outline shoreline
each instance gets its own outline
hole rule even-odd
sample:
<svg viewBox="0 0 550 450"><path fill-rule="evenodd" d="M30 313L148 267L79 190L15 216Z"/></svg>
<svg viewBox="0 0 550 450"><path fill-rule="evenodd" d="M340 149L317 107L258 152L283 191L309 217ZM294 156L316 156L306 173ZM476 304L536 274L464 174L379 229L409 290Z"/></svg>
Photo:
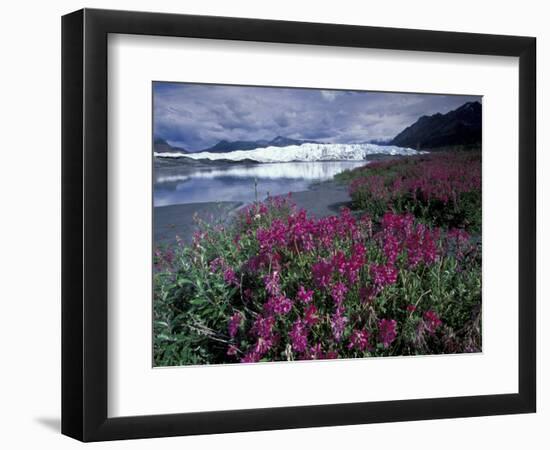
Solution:
<svg viewBox="0 0 550 450"><path fill-rule="evenodd" d="M197 229L194 217L196 216L210 223L220 222L224 223L242 208L251 203L236 201L222 201L220 202L203 202L180 204L154 207L153 215L154 233L154 246L176 243L176 235L186 243L191 242L192 236ZM318 183L312 183L307 190L293 192L289 192L292 200L299 209L305 209L309 215L320 218L337 214L342 207L349 206L351 201L346 184L331 180Z"/></svg>
<svg viewBox="0 0 550 450"><path fill-rule="evenodd" d="M154 225L154 246L175 244L177 235L186 245L191 242L193 234L198 228L193 218L196 215L210 223L215 223L221 220L225 224L236 212L252 202L234 201L221 201L217 202L200 202L170 205L154 207L153 219ZM296 191L289 191L292 200L299 209L305 209L310 216L320 218L338 214L341 208L351 206L351 198L348 192L348 184L333 178L329 180L311 182L306 190ZM376 161L400 159L410 157L405 155L374 154L365 164ZM189 165L190 171L202 166L211 168L213 164L206 164L201 161L193 161ZM222 165L230 165L235 163L222 161ZM172 165L172 161L166 161L165 164ZM254 163L254 165L261 165L261 163Z"/></svg>
<svg viewBox="0 0 550 450"><path fill-rule="evenodd" d="M244 206L244 202L221 201L223 202L206 202L159 206L153 207L153 237L155 246L174 244L178 237L187 244L191 242L193 234L197 229L197 225L195 219L197 217L210 223L214 223L229 219L240 207Z"/></svg>

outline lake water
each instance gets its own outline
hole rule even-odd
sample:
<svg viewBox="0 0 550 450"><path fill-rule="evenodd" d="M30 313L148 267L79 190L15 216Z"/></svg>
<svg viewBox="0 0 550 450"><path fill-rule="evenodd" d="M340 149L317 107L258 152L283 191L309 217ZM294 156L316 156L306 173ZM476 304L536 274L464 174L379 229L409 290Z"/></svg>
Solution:
<svg viewBox="0 0 550 450"><path fill-rule="evenodd" d="M252 202L256 197L260 200L269 195L283 195L289 192L306 191L312 183L333 179L336 174L348 169L352 169L367 164L363 161L333 161L250 164L228 163L223 164L209 163L198 166L191 166L186 163L156 161L154 171L154 206L161 206L190 203L229 201Z"/></svg>

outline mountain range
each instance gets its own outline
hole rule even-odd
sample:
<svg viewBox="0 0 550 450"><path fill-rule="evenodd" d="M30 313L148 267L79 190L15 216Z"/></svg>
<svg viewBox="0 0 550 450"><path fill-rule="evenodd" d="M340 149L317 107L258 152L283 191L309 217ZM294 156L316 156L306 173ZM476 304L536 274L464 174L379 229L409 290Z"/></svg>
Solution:
<svg viewBox="0 0 550 450"><path fill-rule="evenodd" d="M272 147L284 147L294 145L301 145L307 143L319 143L318 141L310 140L299 140L281 136L277 136L271 140L241 141L232 141L222 140L211 147L200 150L197 152L221 153L225 153L238 150L251 150L259 148ZM154 152L157 153L196 153L187 150L181 147L174 147L161 137L155 137L153 142Z"/></svg>
<svg viewBox="0 0 550 450"><path fill-rule="evenodd" d="M212 147L201 150L201 152L218 153L225 153L237 150L252 150L257 148L272 147L284 147L294 145L301 145L305 143L318 143L317 141L309 140L299 140L281 136L278 136L271 140L243 141L231 141L231 142L224 140L220 141Z"/></svg>
<svg viewBox="0 0 550 450"><path fill-rule="evenodd" d="M155 137L153 141L153 149L155 153L189 153L187 150L181 147L176 147L171 145L163 139L159 137Z"/></svg>
<svg viewBox="0 0 550 450"><path fill-rule="evenodd" d="M430 116L422 116L413 124L406 128L391 140L389 144L403 147L407 147L419 150L436 150L444 147L461 146L471 146L481 144L482 130L482 107L480 102L468 102L456 109L445 114L438 113Z"/></svg>
<svg viewBox="0 0 550 450"><path fill-rule="evenodd" d="M468 102L456 109L445 114L438 113L428 116L422 116L414 123L389 140L375 139L361 144L375 144L379 146L388 145L419 150L436 150L456 146L469 147L481 144L481 129L482 107L480 102ZM298 146L305 144L326 144L313 140L301 140L278 136L271 140L241 141L232 141L222 140L211 147L198 151L212 153L226 153L240 150L247 151L260 148ZM181 147L173 146L160 137L155 137L153 144L155 153L199 153L189 151Z"/></svg>

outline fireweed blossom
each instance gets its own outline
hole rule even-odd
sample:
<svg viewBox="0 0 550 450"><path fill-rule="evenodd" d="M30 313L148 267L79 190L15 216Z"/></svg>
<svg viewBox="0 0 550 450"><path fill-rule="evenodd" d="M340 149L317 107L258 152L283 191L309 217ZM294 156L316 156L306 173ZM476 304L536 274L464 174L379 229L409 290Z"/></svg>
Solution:
<svg viewBox="0 0 550 450"><path fill-rule="evenodd" d="M224 281L229 285L239 285L239 282L234 271L230 268L226 268L224 271L223 275L224 277Z"/></svg>
<svg viewBox="0 0 550 450"><path fill-rule="evenodd" d="M259 362L261 355L260 355L257 353L251 352L247 354L239 361L242 363L254 363Z"/></svg>
<svg viewBox="0 0 550 450"><path fill-rule="evenodd" d="M209 265L210 270L213 274L220 270L222 271L224 282L228 285L232 285L239 286L240 282L235 272L227 263L223 258L219 257L212 260Z"/></svg>
<svg viewBox="0 0 550 450"><path fill-rule="evenodd" d="M354 284L358 281L361 269L366 262L366 250L365 246L361 243L357 243L353 245L350 258L346 262L344 270L344 273L347 279L350 284Z"/></svg>
<svg viewBox="0 0 550 450"><path fill-rule="evenodd" d="M401 246L397 237L392 234L385 237L383 247L384 253L386 257L388 264L395 264L398 256L401 250Z"/></svg>
<svg viewBox="0 0 550 450"><path fill-rule="evenodd" d="M414 159L410 159L408 164L398 161L382 164L372 164L356 171L364 176L355 179L350 185L349 191L352 198L378 202L382 204L389 204L396 201L401 197L409 197L415 200L427 203L434 202L439 202L444 205L450 204L456 207L461 194L472 192L481 192L481 165L479 159L465 157L457 153L442 154L418 157ZM373 169L393 169L393 175L385 177L374 174Z"/></svg>
<svg viewBox="0 0 550 450"><path fill-rule="evenodd" d="M353 330L353 331L350 337L350 341L348 345L348 349L355 349L360 351L364 351L368 349L371 350L371 347L369 342L370 334L367 330Z"/></svg>
<svg viewBox="0 0 550 450"><path fill-rule="evenodd" d="M384 348L388 348L391 344L397 337L397 333L396 329L397 327L397 323L394 319L389 320L385 319L381 319L378 326L379 341L383 344Z"/></svg>
<svg viewBox="0 0 550 450"><path fill-rule="evenodd" d="M264 282L266 291L271 295L274 296L280 296L279 273L275 271L265 277L264 278Z"/></svg>
<svg viewBox="0 0 550 450"><path fill-rule="evenodd" d="M340 282L338 282L332 287L331 291L331 295L335 304L340 306L343 302L348 291L348 289L344 283Z"/></svg>
<svg viewBox="0 0 550 450"><path fill-rule="evenodd" d="M270 297L268 301L264 304L264 310L269 314L284 315L288 314L291 310L294 303L288 298L283 295L278 295L276 296Z"/></svg>
<svg viewBox="0 0 550 450"><path fill-rule="evenodd" d="M338 307L335 312L331 317L330 322L334 338L338 343L342 338L348 319L344 314L345 310L341 307Z"/></svg>
<svg viewBox="0 0 550 450"><path fill-rule="evenodd" d="M312 268L313 277L316 284L319 288L326 288L329 284L332 277L332 265L325 261L320 261L313 265Z"/></svg>
<svg viewBox="0 0 550 450"><path fill-rule="evenodd" d="M319 321L320 320L317 308L313 305L309 305L305 308L304 313L304 319L303 319L305 324L310 327L316 325Z"/></svg>
<svg viewBox="0 0 550 450"><path fill-rule="evenodd" d="M388 285L396 283L398 275L398 271L394 266L390 265L373 265L369 267L375 286L382 288Z"/></svg>
<svg viewBox="0 0 550 450"><path fill-rule="evenodd" d="M401 215L392 213L386 213L381 220L382 230L379 235L388 264L394 264L398 256L401 252L405 252L408 262L409 268L413 268L422 263L429 265L433 264L436 260L438 256L437 244L439 239L439 232L437 229L431 230L423 224L415 224L414 217L410 214Z"/></svg>
<svg viewBox="0 0 550 450"><path fill-rule="evenodd" d="M313 299L314 290L306 290L301 284L300 286L297 293L297 297L302 303L307 304L311 303Z"/></svg>
<svg viewBox="0 0 550 450"><path fill-rule="evenodd" d="M347 268L347 260L343 252L341 251L337 251L335 255L333 257L331 262L333 271L338 273L343 276L346 272Z"/></svg>
<svg viewBox="0 0 550 450"><path fill-rule="evenodd" d="M254 322L251 330L251 334L257 337L261 337L265 339L270 339L273 334L273 327L275 323L275 319L272 317L263 317L259 316Z"/></svg>
<svg viewBox="0 0 550 450"><path fill-rule="evenodd" d="M294 323L290 332L289 331L289 335L291 339L292 345L293 350L299 353L303 353L307 350L308 346L307 328L303 322L298 319Z"/></svg>
<svg viewBox="0 0 550 450"><path fill-rule="evenodd" d="M243 318L241 314L242 313L237 312L230 318L228 326L228 332L230 337L233 338L235 337L241 324Z"/></svg>
<svg viewBox="0 0 550 450"><path fill-rule="evenodd" d="M424 326L427 331L431 334L434 334L438 327L439 328L442 324L442 322L439 317L434 311L430 310L429 310L424 313L423 317L424 321Z"/></svg>
<svg viewBox="0 0 550 450"><path fill-rule="evenodd" d="M317 343L314 345L309 349L308 356L310 359L314 359L316 360L321 359L325 359L325 355L322 349L321 343Z"/></svg>
<svg viewBox="0 0 550 450"><path fill-rule="evenodd" d="M206 363L233 362L252 362L287 359L291 354L285 352L290 348L296 359L324 359L364 355L380 356L390 354L423 354L480 350L481 341L475 330L467 330L467 338L457 334L468 322L452 330L449 324L461 322L456 317L472 317L472 313L464 307L455 314L439 297L422 296L431 286L432 280L441 270L441 289L469 291L468 305L476 304L475 289L479 288L480 270L479 246L473 245L471 236L462 229L440 229L420 223L411 213L400 214L390 210L372 222L368 216L353 217L359 213L344 210L338 215L318 219L309 217L305 211L297 211L287 199L256 203L237 215L235 229L229 226L222 230L209 229L198 246L185 248L189 259L186 266L180 267L184 259L175 251L172 265L162 268L165 279L174 280L183 272L187 278L197 277L201 284L186 284L182 295L194 295L198 302L216 295L227 314L215 317L204 316L200 308L190 302L188 313L212 330L215 344L209 345L210 336L193 336L193 341L218 350ZM419 327L416 331L420 338L413 339L405 321ZM395 184L398 189L407 189L406 180ZM427 339L440 330L443 339ZM219 339L227 343L220 353ZM155 256L161 261L164 254L157 252ZM195 360L202 361L203 355L195 355ZM212 293L199 291L212 287ZM410 295L402 296L405 286ZM422 189L434 186L418 184ZM159 318L166 312L160 309ZM181 300L182 290L176 294ZM226 288L235 285L241 289ZM445 311L440 317L436 311Z"/></svg>
<svg viewBox="0 0 550 450"><path fill-rule="evenodd" d="M272 317L258 317L251 328L251 334L257 338L256 341L250 350L240 361L248 363L253 362L257 362L278 342L278 336L273 331L273 327L276 320Z"/></svg>

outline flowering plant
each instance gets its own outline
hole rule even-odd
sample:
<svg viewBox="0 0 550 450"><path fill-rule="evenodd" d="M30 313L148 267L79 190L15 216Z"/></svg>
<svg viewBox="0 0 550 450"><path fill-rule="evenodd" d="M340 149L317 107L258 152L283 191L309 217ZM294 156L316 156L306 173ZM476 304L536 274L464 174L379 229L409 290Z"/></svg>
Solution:
<svg viewBox="0 0 550 450"><path fill-rule="evenodd" d="M465 228L472 232L479 232L481 228L481 153L476 151L467 152L443 152L386 161L375 162L360 168L337 175L337 178L350 182L349 192L353 200L354 208L367 211L373 218L381 217L388 209L397 212L410 212L420 219L431 224L443 227Z"/></svg>
<svg viewBox="0 0 550 450"><path fill-rule="evenodd" d="M410 212L387 211L375 222L366 214L343 209L338 215L317 219L296 208L290 198L276 197L252 204L242 210L230 226L216 227L205 224L189 246L181 244L166 251L158 250L155 257L154 328L154 356L156 365L206 364L346 358L378 356L430 354L480 351L481 255L466 230L444 229L421 222Z"/></svg>

